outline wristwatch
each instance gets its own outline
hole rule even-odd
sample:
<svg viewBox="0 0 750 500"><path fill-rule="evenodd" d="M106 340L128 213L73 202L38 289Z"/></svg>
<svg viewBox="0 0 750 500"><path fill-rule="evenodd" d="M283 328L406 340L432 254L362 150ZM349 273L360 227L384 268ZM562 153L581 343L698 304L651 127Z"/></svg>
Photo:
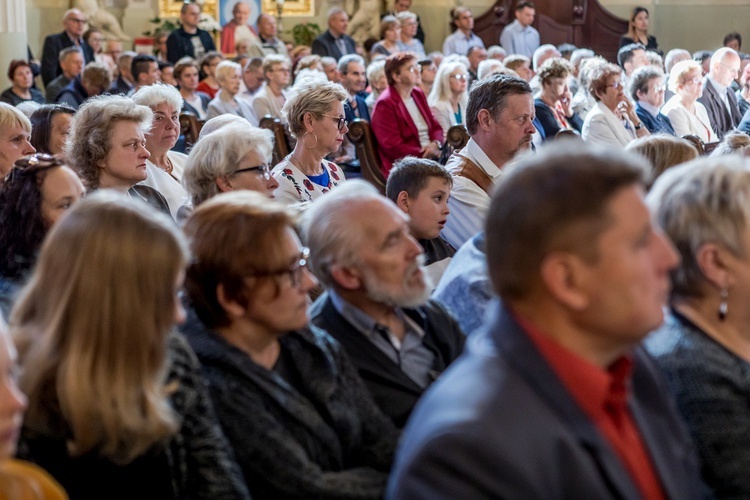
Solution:
<svg viewBox="0 0 750 500"><path fill-rule="evenodd" d="M634 130L639 130L643 128L643 124L642 122L638 122L640 123L634 127L636 129Z"/></svg>

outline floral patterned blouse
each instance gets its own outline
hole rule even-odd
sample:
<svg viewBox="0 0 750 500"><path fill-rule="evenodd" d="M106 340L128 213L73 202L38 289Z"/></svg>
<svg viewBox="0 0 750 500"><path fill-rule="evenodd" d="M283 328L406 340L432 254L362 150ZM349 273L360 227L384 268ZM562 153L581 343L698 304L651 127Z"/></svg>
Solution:
<svg viewBox="0 0 750 500"><path fill-rule="evenodd" d="M322 186L313 182L297 167L290 160L288 156L273 168L272 174L279 184L274 193L276 200L289 205L297 205L302 207L334 188L346 180L344 173L335 163L323 160L322 165L327 170L329 181L327 186Z"/></svg>

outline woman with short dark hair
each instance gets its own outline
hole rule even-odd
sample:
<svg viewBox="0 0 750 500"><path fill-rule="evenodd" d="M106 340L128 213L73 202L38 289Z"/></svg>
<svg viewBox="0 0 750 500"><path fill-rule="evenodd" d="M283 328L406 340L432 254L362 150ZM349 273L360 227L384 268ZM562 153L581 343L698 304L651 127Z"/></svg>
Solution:
<svg viewBox="0 0 750 500"><path fill-rule="evenodd" d="M5 102L11 105L16 106L23 102L32 101L42 105L46 103L44 96L39 90L33 88L34 78L30 63L25 60L16 59L10 62L7 75L12 85L0 95L0 102Z"/></svg>
<svg viewBox="0 0 750 500"><path fill-rule="evenodd" d="M65 143L69 134L73 116L75 112L73 108L65 104L48 104L39 108L31 115L30 119L32 126L32 130L30 142L39 153L43 153L62 156L64 152Z"/></svg>

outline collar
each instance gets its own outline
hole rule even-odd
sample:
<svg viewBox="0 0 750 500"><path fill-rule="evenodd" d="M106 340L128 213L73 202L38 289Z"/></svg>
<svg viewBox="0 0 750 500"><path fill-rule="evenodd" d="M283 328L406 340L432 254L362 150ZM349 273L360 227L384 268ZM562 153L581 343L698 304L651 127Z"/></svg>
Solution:
<svg viewBox="0 0 750 500"><path fill-rule="evenodd" d="M719 83L708 74L707 78L718 92L720 97L723 98L723 97L726 93L728 87L724 86Z"/></svg>
<svg viewBox="0 0 750 500"><path fill-rule="evenodd" d="M384 327L380 325L371 317L363 311L350 303L337 294L332 287L328 292L334 307L341 316L354 326L357 330L368 338L377 334L377 330ZM396 315L406 324L407 330L415 333L422 339L426 332L418 325L406 314L402 308L398 307L394 309Z"/></svg>
<svg viewBox="0 0 750 500"><path fill-rule="evenodd" d="M515 319L580 407L589 415L595 418L606 416L607 409L613 406L621 407L627 404L633 368L632 358L628 355L619 356L607 369L599 367L557 343L530 321L511 312Z"/></svg>
<svg viewBox="0 0 750 500"><path fill-rule="evenodd" d="M467 157L475 163L487 173L493 180L498 178L502 174L502 170L493 163L482 149L473 139L470 139L465 147L462 151L461 154Z"/></svg>
<svg viewBox="0 0 750 500"><path fill-rule="evenodd" d="M655 118L657 117L660 112L660 109L655 107L648 103L644 101L639 100L637 104Z"/></svg>
<svg viewBox="0 0 750 500"><path fill-rule="evenodd" d="M66 31L63 33L65 33L69 40L73 42L75 46L80 47L83 45L83 39L80 37L76 38L72 36Z"/></svg>

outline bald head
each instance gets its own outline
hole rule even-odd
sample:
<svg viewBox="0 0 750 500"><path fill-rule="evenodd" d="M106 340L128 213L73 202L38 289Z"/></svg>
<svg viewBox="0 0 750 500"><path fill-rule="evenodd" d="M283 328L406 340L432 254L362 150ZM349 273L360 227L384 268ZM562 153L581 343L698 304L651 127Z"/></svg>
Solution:
<svg viewBox="0 0 750 500"><path fill-rule="evenodd" d="M734 79L739 76L740 65L740 58L736 51L730 48L725 47L716 51L711 58L709 76L718 83L724 87L728 87Z"/></svg>

